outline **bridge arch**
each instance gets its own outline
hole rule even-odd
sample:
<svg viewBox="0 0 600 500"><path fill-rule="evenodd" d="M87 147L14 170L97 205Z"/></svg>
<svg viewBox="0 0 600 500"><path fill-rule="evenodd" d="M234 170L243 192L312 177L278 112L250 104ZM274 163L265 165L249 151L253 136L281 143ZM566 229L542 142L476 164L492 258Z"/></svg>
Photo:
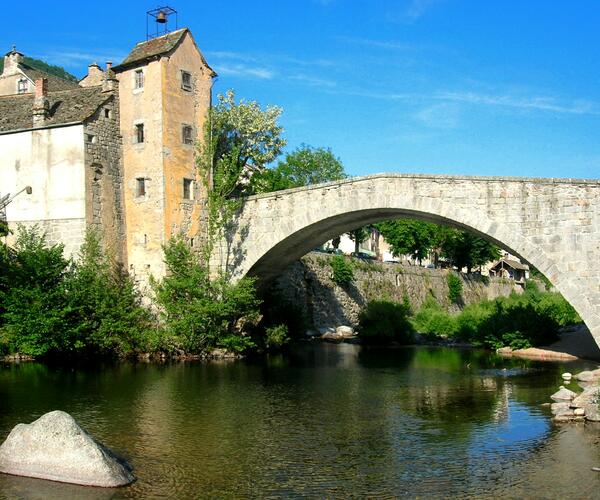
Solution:
<svg viewBox="0 0 600 500"><path fill-rule="evenodd" d="M600 347L600 181L546 179L469 177L382 174L250 197L239 215L236 232L230 235L229 244L222 247L220 264L228 266L235 276L254 275L265 283L277 276L290 264L318 245L340 234L364 225L391 218L408 217L467 229L521 257L542 271L579 313ZM233 259L223 257L235 255Z"/></svg>

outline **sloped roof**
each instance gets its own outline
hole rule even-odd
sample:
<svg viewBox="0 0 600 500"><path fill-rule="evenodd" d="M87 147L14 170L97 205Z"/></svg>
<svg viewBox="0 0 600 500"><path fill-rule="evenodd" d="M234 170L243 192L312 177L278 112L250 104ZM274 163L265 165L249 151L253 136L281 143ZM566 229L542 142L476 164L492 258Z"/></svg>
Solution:
<svg viewBox="0 0 600 500"><path fill-rule="evenodd" d="M103 93L100 86L79 88L48 93L50 111L49 116L43 126L64 124L75 122L81 122L93 115L99 107L111 97L111 93ZM34 97L31 93L22 95L0 96L0 132L6 132L33 128L33 107Z"/></svg>
<svg viewBox="0 0 600 500"><path fill-rule="evenodd" d="M50 92L66 90L76 88L78 87L78 83L54 76L40 70L31 67L23 63L19 63L19 67L27 77L35 83L36 79L46 78L48 81L48 91Z"/></svg>
<svg viewBox="0 0 600 500"><path fill-rule="evenodd" d="M188 28L184 28L147 41L138 43L124 60L119 65L112 68L118 71L137 64L167 53L174 49L180 42L188 31Z"/></svg>
<svg viewBox="0 0 600 500"><path fill-rule="evenodd" d="M494 268L504 263L514 269L521 270L529 270L528 266L517 261L509 259L502 259L497 262L492 268Z"/></svg>
<svg viewBox="0 0 600 500"><path fill-rule="evenodd" d="M199 53L204 64L210 71L211 76L217 76L216 72L209 66L201 52L198 48L188 28L183 28L178 30L156 38L143 42L138 43L124 60L119 65L112 67L115 72L122 71L169 53L174 50L184 38L186 34L189 34Z"/></svg>

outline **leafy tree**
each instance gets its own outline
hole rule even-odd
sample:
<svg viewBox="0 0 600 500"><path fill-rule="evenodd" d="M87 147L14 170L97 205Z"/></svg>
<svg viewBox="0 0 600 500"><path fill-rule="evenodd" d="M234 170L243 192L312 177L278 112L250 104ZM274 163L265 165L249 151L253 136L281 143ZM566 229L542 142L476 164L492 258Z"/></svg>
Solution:
<svg viewBox="0 0 600 500"><path fill-rule="evenodd" d="M268 192L304 186L343 179L347 177L340 159L334 156L330 149L316 148L304 144L286 156L275 168L266 169L253 177L253 185L256 192Z"/></svg>
<svg viewBox="0 0 600 500"><path fill-rule="evenodd" d="M9 266L3 272L4 287L0 292L0 301L3 305L3 343L7 343L11 351L34 356L43 355L49 352L62 350L68 346L69 321L67 315L67 291L64 285L65 276L70 272L69 263L63 256L63 245L47 246L44 236L37 227L27 228L22 226L18 228L14 252L10 258ZM7 262L7 253L4 249L4 262Z"/></svg>
<svg viewBox="0 0 600 500"><path fill-rule="evenodd" d="M279 107L268 107L263 111L255 101L247 102L243 100L236 104L234 91L230 90L224 95L217 95L218 102L209 112L203 141L200 145L197 164L207 195L207 207L206 234L203 251L204 260L207 267L214 250L214 244L229 229L234 215L241 205L240 200L231 197L235 194L239 194L247 180L246 176L251 171L262 168L278 156L286 142L281 136L283 129L276 122L282 111Z"/></svg>
<svg viewBox="0 0 600 500"><path fill-rule="evenodd" d="M253 279L245 278L232 285L222 274L212 279L209 270L198 256L194 254L182 236L178 236L170 239L164 247L165 261L167 268L166 277L159 283L153 282L157 301L161 307L167 335L162 345L170 346L171 350L188 353L197 353L211 347L222 346L240 351L253 345L251 341L239 331L240 321L253 321L257 319L257 309L260 302L256 297Z"/></svg>
<svg viewBox="0 0 600 500"><path fill-rule="evenodd" d="M349 232L349 236L352 241L354 241L355 246L354 255L358 255L360 251L360 244L368 238L370 234L370 231L368 227L361 227Z"/></svg>
<svg viewBox="0 0 600 500"><path fill-rule="evenodd" d="M466 266L468 272L470 273L474 267L479 266L491 261L496 260L500 257L500 252L499 248L483 239L467 231L456 231L453 236L446 241L442 250L442 255L449 259L459 270Z"/></svg>
<svg viewBox="0 0 600 500"><path fill-rule="evenodd" d="M392 252L396 257L407 254L420 263L423 259L427 257L432 246L435 240L434 235L435 235L437 226L430 223L409 219L398 219L380 222L375 226L390 245Z"/></svg>
<svg viewBox="0 0 600 500"><path fill-rule="evenodd" d="M124 356L146 348L144 334L152 327L150 313L142 305L141 296L130 276L116 262L112 261L102 247L100 235L93 231L88 231L72 273L68 275L66 282L68 293L68 313L71 325L68 344L70 349L75 351L80 350L90 353L113 354Z"/></svg>

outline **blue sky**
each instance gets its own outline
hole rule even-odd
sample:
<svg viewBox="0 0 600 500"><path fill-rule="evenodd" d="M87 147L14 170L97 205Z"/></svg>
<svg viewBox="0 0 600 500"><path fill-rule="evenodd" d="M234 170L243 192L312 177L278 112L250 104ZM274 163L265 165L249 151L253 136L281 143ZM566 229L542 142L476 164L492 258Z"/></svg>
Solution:
<svg viewBox="0 0 600 500"><path fill-rule="evenodd" d="M299 0L218 2L173 0L170 4L179 11L179 25L190 27L209 64L219 73L214 92L235 88L237 96L283 107L282 121L290 150L303 143L331 148L352 175L389 172L600 178L600 2L593 0L566 1L368 0ZM59 64L82 77L89 62L120 61L135 43L145 38L145 11L158 5L144 1L46 2L35 0L10 6L0 36L0 49L7 52L13 43L26 54Z"/></svg>

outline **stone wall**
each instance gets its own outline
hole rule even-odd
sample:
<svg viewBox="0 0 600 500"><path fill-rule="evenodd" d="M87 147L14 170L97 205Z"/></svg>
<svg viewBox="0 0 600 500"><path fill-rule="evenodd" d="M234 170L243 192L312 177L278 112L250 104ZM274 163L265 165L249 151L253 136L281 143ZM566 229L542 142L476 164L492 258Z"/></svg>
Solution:
<svg viewBox="0 0 600 500"><path fill-rule="evenodd" d="M64 255L67 257L76 257L83 242L86 228L85 218L75 218L73 219L54 219L29 221L9 222L9 228L13 233L9 238L9 244L13 244L18 233L18 225L29 228L35 226L46 235L47 245L64 244Z"/></svg>
<svg viewBox="0 0 600 500"><path fill-rule="evenodd" d="M105 245L112 250L119 262L126 263L125 224L123 201L123 181L122 148L119 124L119 113L118 96L116 92L96 112L84 125L85 158L86 212L87 226L99 230L102 234Z"/></svg>
<svg viewBox="0 0 600 500"><path fill-rule="evenodd" d="M365 263L354 260L354 280L349 285L342 287L335 284L331 279L330 255L311 253L290 266L275 282L272 290L278 297L290 302L302 310L316 328L344 325L356 325L359 312L370 300L382 299L402 302L406 295L415 311L421 306L428 296L433 295L446 310L457 311L459 307L449 301L447 280L448 270L430 269L403 264L383 263ZM522 292L522 288L511 281L499 278L490 278L460 275L463 282L462 304L469 304L508 295L513 291Z"/></svg>

